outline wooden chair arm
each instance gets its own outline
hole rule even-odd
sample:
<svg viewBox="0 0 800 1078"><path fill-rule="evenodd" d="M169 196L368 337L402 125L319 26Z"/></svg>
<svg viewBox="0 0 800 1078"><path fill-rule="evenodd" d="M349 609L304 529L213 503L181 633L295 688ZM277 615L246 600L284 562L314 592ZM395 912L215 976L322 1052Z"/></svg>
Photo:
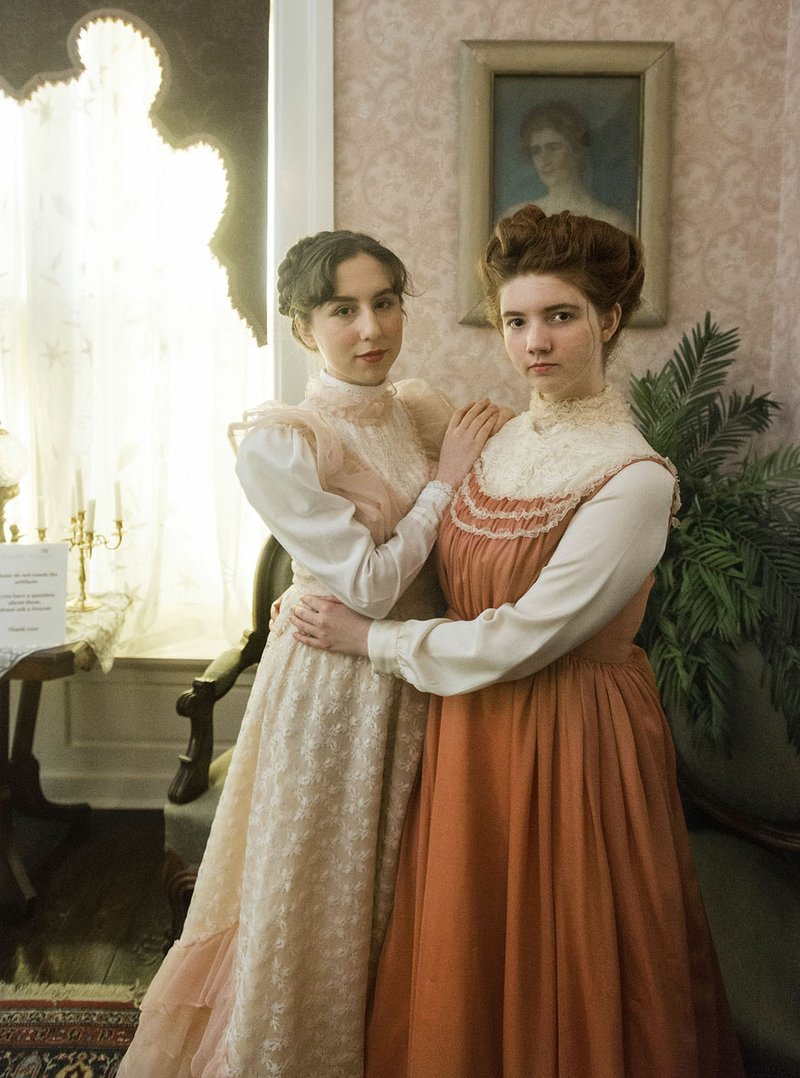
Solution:
<svg viewBox="0 0 800 1078"><path fill-rule="evenodd" d="M224 652L209 664L201 676L193 680L191 689L181 694L176 703L176 713L189 718L191 726L189 741L185 752L179 755L179 766L168 791L168 800L177 804L186 804L201 795L208 787L208 771L214 751L213 709L217 701L226 695L244 670L258 662L264 646L263 634L252 631L244 634L239 645Z"/></svg>
<svg viewBox="0 0 800 1078"><path fill-rule="evenodd" d="M193 680L191 689L181 695L176 703L177 713L190 719L191 727L187 751L179 756L179 768L168 790L168 799L175 804L184 804L195 799L208 788L208 771L214 751L213 709L217 701L229 692L242 672L260 661L269 633L270 609L273 601L285 591L292 581L292 562L287 552L272 535L267 540L259 556L254 581L253 604L253 629L245 632L237 646L227 650L209 664L201 677Z"/></svg>

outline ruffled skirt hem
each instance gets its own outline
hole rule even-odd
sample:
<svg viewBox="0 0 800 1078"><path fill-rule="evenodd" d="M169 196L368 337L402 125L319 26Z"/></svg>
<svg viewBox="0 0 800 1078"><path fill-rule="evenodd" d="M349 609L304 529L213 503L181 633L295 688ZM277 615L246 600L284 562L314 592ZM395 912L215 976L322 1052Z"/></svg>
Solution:
<svg viewBox="0 0 800 1078"><path fill-rule="evenodd" d="M233 1001L233 973L238 933L238 923L210 937L197 940L177 941L168 953L141 1003L139 1025L133 1040L120 1065L117 1078L221 1078L218 1051L229 1022Z"/></svg>

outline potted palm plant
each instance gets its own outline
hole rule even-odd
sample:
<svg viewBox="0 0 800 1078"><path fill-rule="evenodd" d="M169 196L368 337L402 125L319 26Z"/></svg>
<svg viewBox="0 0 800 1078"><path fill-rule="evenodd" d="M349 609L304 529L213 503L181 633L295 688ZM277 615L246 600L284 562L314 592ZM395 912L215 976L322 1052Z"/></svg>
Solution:
<svg viewBox="0 0 800 1078"><path fill-rule="evenodd" d="M789 445L761 455L756 448L757 437L769 428L780 405L767 394L741 393L724 388L740 342L737 329L721 330L707 313L659 372L631 378L630 391L635 419L652 447L674 463L680 480L682 506L659 565L639 640L650 658L668 716L718 746L727 745L737 650L753 644L762 655L774 710L784 716L789 742L800 752L800 445Z"/></svg>

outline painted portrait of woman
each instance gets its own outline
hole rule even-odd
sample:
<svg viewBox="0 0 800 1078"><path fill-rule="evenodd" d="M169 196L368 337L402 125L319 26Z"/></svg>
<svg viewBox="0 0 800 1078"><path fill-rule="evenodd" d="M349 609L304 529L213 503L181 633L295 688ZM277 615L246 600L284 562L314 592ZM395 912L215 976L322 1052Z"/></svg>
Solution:
<svg viewBox="0 0 800 1078"><path fill-rule="evenodd" d="M563 210L600 219L629 232L637 232L638 158L638 102L632 99L629 79L500 79L495 109L494 215L511 212L524 202L536 202L548 215ZM621 83L620 93L608 82ZM586 86L587 82L600 83L597 88ZM570 84L580 82L577 93Z"/></svg>

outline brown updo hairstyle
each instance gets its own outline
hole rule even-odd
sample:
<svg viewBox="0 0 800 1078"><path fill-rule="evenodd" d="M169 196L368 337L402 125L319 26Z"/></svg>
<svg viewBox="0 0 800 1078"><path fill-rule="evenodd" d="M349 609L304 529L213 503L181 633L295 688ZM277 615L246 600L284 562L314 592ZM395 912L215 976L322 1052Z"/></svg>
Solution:
<svg viewBox="0 0 800 1078"><path fill-rule="evenodd" d="M300 330L309 328L312 311L328 302L335 294L337 268L341 263L363 253L372 256L386 268L390 281L390 289L403 303L403 295L412 295L412 283L405 265L393 252L371 236L347 230L321 231L300 239L287 252L277 270L278 310L292 319L292 333L297 341L307 347L300 334Z"/></svg>
<svg viewBox="0 0 800 1078"><path fill-rule="evenodd" d="M528 204L498 221L482 257L479 266L488 320L501 332L500 291L511 279L528 274L544 274L556 276L578 288L602 317L618 303L622 312L617 330L604 346L604 357L609 355L620 333L640 305L644 274L643 248L637 237L600 220L564 211L548 216L536 205Z"/></svg>

